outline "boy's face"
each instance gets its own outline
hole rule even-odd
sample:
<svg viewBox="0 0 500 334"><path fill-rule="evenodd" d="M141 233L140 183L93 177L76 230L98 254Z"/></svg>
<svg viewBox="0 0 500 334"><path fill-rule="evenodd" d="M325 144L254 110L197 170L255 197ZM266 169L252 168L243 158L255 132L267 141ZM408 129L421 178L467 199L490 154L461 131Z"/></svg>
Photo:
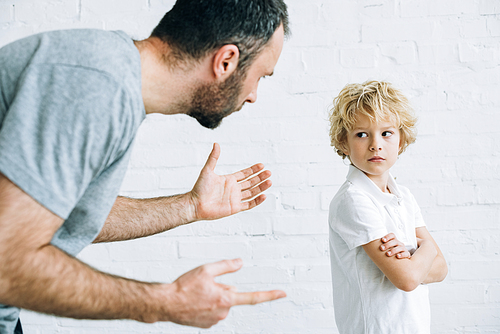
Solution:
<svg viewBox="0 0 500 334"><path fill-rule="evenodd" d="M389 174L389 169L396 163L400 147L400 132L393 122L389 121L381 121L377 123L372 122L368 116L358 114L354 128L347 135L347 150L343 153L348 155L353 165L362 171L378 185L386 184Z"/></svg>

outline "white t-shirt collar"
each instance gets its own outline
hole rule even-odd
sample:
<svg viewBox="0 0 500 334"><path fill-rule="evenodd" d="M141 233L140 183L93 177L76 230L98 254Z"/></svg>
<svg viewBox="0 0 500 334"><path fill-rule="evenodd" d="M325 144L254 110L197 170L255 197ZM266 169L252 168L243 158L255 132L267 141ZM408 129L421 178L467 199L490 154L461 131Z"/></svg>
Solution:
<svg viewBox="0 0 500 334"><path fill-rule="evenodd" d="M400 192L399 188L391 174L389 174L388 187L391 192L390 194L382 192L374 182L363 172L353 165L351 164L349 167L349 171L346 179L350 182L363 190L376 199L381 206L385 206L391 202L395 197L400 204L403 199Z"/></svg>

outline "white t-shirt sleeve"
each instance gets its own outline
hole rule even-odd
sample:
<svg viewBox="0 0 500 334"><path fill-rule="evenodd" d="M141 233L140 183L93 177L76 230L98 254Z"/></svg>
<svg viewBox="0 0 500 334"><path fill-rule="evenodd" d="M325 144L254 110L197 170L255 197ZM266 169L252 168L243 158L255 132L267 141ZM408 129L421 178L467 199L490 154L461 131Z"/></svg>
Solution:
<svg viewBox="0 0 500 334"><path fill-rule="evenodd" d="M421 210L413 195L411 195L411 198L415 214L414 215L415 228L424 227L426 226L425 222L421 213Z"/></svg>
<svg viewBox="0 0 500 334"><path fill-rule="evenodd" d="M333 200L330 207L330 225L333 231L341 237L350 249L367 244L388 234L388 230L383 221L382 216L378 208L369 196L359 191L350 189L339 197Z"/></svg>

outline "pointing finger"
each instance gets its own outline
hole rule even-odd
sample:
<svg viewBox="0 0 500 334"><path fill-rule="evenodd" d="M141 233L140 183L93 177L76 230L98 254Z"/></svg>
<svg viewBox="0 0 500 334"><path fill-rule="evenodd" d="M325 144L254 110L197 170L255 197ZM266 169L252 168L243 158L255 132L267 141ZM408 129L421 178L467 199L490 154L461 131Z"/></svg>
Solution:
<svg viewBox="0 0 500 334"><path fill-rule="evenodd" d="M271 291L263 291L243 293L235 293L233 296L233 305L254 305L260 303L274 300L286 297L286 292L279 290L275 290Z"/></svg>

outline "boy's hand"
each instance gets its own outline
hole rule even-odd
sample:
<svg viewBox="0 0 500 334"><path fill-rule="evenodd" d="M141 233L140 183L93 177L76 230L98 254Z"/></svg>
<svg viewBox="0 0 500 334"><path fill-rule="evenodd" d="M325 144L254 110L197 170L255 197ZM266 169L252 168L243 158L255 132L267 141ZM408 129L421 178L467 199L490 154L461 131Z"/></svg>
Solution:
<svg viewBox="0 0 500 334"><path fill-rule="evenodd" d="M393 233L389 233L389 234L385 236L381 239L382 243L380 247L381 251L385 252L386 256L390 257L395 256L399 259L407 258L411 258L411 255L403 243L399 241Z"/></svg>

